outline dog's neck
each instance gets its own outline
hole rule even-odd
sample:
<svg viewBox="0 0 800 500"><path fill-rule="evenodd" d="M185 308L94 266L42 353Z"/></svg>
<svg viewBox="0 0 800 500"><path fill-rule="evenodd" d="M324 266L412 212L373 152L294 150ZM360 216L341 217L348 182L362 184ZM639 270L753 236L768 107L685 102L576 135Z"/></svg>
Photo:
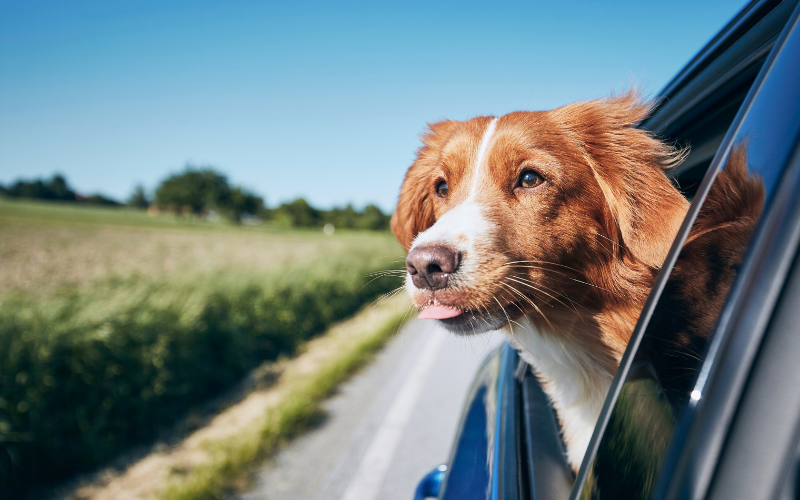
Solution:
<svg viewBox="0 0 800 500"><path fill-rule="evenodd" d="M543 388L550 398L561 425L569 463L575 471L579 468L595 426L596 422L627 342L613 341L619 338L618 329L630 332L633 328L628 315L600 314L589 317L574 315L560 320L554 318L545 324L537 318L523 317L514 328L509 330L511 342L526 362L531 365Z"/></svg>

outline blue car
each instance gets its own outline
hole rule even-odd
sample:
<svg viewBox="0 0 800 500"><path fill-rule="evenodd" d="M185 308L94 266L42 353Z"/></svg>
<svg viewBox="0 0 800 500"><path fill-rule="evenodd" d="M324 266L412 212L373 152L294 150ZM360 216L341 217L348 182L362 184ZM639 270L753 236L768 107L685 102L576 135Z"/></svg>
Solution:
<svg viewBox="0 0 800 500"><path fill-rule="evenodd" d="M449 460L426 476L418 486L415 498L540 500L555 499L800 499L800 264L797 251L800 234L800 12L797 0L752 2L724 27L678 74L660 94L658 109L640 126L674 142L692 147L687 160L671 172L674 183L693 202L639 319L606 400L581 467L575 474L567 463L557 417L534 375L508 344L493 352L477 375L468 396ZM750 226L740 228L714 255L698 258L686 238L701 208L720 201L719 173L736 159L742 161L758 205ZM679 345L664 339L689 338Z"/></svg>

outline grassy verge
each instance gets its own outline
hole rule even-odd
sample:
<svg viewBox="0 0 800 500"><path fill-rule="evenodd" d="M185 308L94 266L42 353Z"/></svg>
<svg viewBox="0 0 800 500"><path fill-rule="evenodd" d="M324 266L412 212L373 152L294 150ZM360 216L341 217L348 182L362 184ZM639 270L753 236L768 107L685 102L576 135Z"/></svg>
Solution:
<svg viewBox="0 0 800 500"><path fill-rule="evenodd" d="M47 484L97 467L132 445L145 443L205 400L227 389L247 372L264 361L293 353L297 347L401 283L388 277L374 280L367 275L391 267L403 254L389 235L358 233L327 235L299 231L273 234L253 228L177 228L148 227L145 215L116 213L103 209L83 207L62 212L55 205L0 202L0 409L0 497L19 497L31 485ZM141 218L142 228L123 224L125 217Z"/></svg>
<svg viewBox="0 0 800 500"><path fill-rule="evenodd" d="M272 454L283 444L315 425L323 415L321 404L344 381L367 362L385 343L398 328L403 320L405 310L395 306L393 313L385 315L378 324L346 342L338 342L335 354L320 362L314 371L303 373L287 373L282 381L284 385L280 402L269 410L263 422L246 430L237 436L218 443L207 443L212 459L207 463L196 467L187 474L173 477L173 482L159 497L164 500L209 500L222 499L248 482L246 478L253 466Z"/></svg>
<svg viewBox="0 0 800 500"><path fill-rule="evenodd" d="M90 207L63 207L56 203L8 202L0 199L0 294L12 291L25 291L41 296L65 287L76 287L81 291L88 291L97 280L137 278L141 280L161 281L178 279L188 282L211 275L267 272L316 262L334 254L364 249L378 256L387 256L386 263L402 258L403 251L390 233L357 231L338 231L332 236L325 236L321 230L280 230L266 226L234 226L222 223L186 222L170 217L150 217L139 211Z"/></svg>

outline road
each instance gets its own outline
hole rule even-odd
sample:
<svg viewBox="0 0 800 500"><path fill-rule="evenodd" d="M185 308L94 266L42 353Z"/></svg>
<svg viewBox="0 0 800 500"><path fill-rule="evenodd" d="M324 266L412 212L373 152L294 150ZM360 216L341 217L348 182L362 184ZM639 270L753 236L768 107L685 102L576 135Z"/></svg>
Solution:
<svg viewBox="0 0 800 500"><path fill-rule="evenodd" d="M407 500L412 498L417 482L435 466L446 461L465 397L473 376L486 355L503 340L500 332L467 338L454 336L439 328L431 321L412 320L403 328L369 366L341 387L339 392L324 405L329 416L320 427L296 440L259 471L254 489L240 496L237 500Z"/></svg>

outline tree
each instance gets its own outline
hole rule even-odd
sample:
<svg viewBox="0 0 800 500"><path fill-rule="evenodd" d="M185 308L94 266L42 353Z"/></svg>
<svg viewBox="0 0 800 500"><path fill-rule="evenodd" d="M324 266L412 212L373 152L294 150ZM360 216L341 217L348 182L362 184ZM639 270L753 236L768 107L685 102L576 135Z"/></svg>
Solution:
<svg viewBox="0 0 800 500"><path fill-rule="evenodd" d="M343 208L336 207L323 213L324 222L333 224L337 228L356 228L360 214L355 210L351 204L349 204Z"/></svg>
<svg viewBox="0 0 800 500"><path fill-rule="evenodd" d="M60 174L56 174L48 181L37 179L30 182L19 180L5 191L8 196L17 197L45 199L67 201L74 201L78 200L76 193L69 187L64 177Z"/></svg>
<svg viewBox="0 0 800 500"><path fill-rule="evenodd" d="M299 198L290 203L285 203L281 205L273 211L273 219L279 224L295 227L316 227L321 226L323 222L322 215L320 211L310 206L307 201L302 198Z"/></svg>
<svg viewBox="0 0 800 500"><path fill-rule="evenodd" d="M245 214L258 215L265 211L263 198L240 187L231 187L228 182L227 177L217 172L211 167L198 168L188 165L183 172L170 176L161 182L155 193L155 203L161 208L172 207L178 214L187 209L192 213L199 215L214 210L236 222Z"/></svg>
<svg viewBox="0 0 800 500"><path fill-rule="evenodd" d="M137 208L146 208L151 204L142 185L140 184L135 187L133 192L127 201L127 205Z"/></svg>
<svg viewBox="0 0 800 500"><path fill-rule="evenodd" d="M75 192L70 189L64 177L59 174L55 174L47 186L48 194L54 198L52 199L65 200L74 200L76 196Z"/></svg>
<svg viewBox="0 0 800 500"><path fill-rule="evenodd" d="M377 206L370 204L365 207L359 221L358 226L363 229L380 230L388 229L391 216L383 214L381 210Z"/></svg>
<svg viewBox="0 0 800 500"><path fill-rule="evenodd" d="M160 207L171 207L180 212L187 207L193 213L199 215L205 210L216 209L221 211L230 206L232 191L225 176L218 173L209 167L197 168L189 164L182 173L173 175L162 181L155 193L155 202Z"/></svg>
<svg viewBox="0 0 800 500"><path fill-rule="evenodd" d="M256 215L262 212L264 208L264 199L251 192L245 191L241 188L237 187L231 190L230 200L227 207L222 207L228 214L231 219L238 222L244 214Z"/></svg>

